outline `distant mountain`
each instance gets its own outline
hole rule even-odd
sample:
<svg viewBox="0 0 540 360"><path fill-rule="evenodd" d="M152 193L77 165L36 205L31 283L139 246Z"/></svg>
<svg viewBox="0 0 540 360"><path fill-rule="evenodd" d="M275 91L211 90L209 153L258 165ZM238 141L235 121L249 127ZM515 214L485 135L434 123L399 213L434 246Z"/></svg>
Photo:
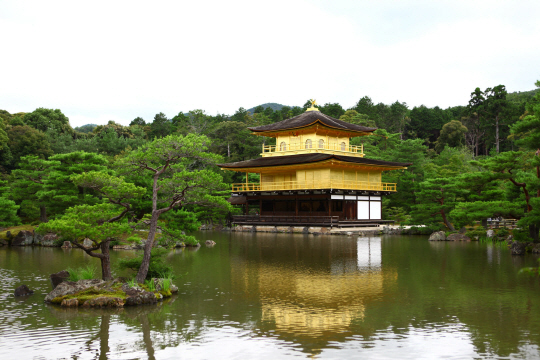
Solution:
<svg viewBox="0 0 540 360"><path fill-rule="evenodd" d="M540 91L540 89L534 89L536 90L525 91L521 92L521 91L516 92L508 93L507 98L507 100L518 103L521 102L526 102L530 100L534 97L536 93Z"/></svg>
<svg viewBox="0 0 540 360"><path fill-rule="evenodd" d="M97 128L97 125L95 124L88 124L78 127L77 128L76 126L74 130L82 133L91 133L96 126Z"/></svg>
<svg viewBox="0 0 540 360"><path fill-rule="evenodd" d="M265 109L269 107L274 111L278 111L282 109L285 105L280 104L276 103L265 103L258 106L261 106ZM253 114L255 109L257 106L256 106L246 110L248 111L252 114Z"/></svg>

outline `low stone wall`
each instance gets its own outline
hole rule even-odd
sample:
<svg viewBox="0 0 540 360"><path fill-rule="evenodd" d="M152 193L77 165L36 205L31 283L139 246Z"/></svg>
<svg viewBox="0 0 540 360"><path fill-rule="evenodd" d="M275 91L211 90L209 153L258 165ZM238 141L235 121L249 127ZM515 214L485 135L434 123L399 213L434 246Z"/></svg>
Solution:
<svg viewBox="0 0 540 360"><path fill-rule="evenodd" d="M224 227L220 229L221 231L244 232L284 233L288 233L320 235L334 235L357 236L377 236L386 234L391 235L400 235L403 229L399 227L384 226L379 228L352 229L342 228L316 227L312 226L301 227L287 226L279 226L239 225L238 226L228 227ZM201 230L207 230L206 226L205 228L201 228Z"/></svg>
<svg viewBox="0 0 540 360"><path fill-rule="evenodd" d="M5 243L5 245L16 246L32 246L55 247L59 247L62 245L62 241L59 240L57 234L50 234L42 235L38 234L33 231L25 230L20 230L17 234L13 235L8 232L6 239L0 244Z"/></svg>

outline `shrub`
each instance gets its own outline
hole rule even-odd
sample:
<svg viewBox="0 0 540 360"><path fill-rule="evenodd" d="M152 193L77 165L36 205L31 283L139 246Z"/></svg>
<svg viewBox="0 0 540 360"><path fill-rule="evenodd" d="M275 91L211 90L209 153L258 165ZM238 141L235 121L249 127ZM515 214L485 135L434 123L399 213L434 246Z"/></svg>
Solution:
<svg viewBox="0 0 540 360"><path fill-rule="evenodd" d="M145 284L149 291L154 292L156 291L156 287L155 285L154 278L153 280L152 278L145 281Z"/></svg>
<svg viewBox="0 0 540 360"><path fill-rule="evenodd" d="M136 278L132 278L132 279L126 281L127 285L131 288L137 287L138 285L138 284L135 279Z"/></svg>
<svg viewBox="0 0 540 360"><path fill-rule="evenodd" d="M186 236L183 241L184 241L185 244L189 246L195 246L200 242L193 236Z"/></svg>
<svg viewBox="0 0 540 360"><path fill-rule="evenodd" d="M510 231L505 227L501 227L497 232L497 236L502 238L506 238L510 233Z"/></svg>
<svg viewBox="0 0 540 360"><path fill-rule="evenodd" d="M465 235L474 240L475 239L481 240L487 238L486 229L483 227L481 226L477 228L469 228Z"/></svg>
<svg viewBox="0 0 540 360"><path fill-rule="evenodd" d="M60 236L56 238L53 242L56 247L60 247L62 246L64 241L68 241Z"/></svg>
<svg viewBox="0 0 540 360"><path fill-rule="evenodd" d="M142 239L138 236L135 235L133 236L128 237L125 241L129 243L139 243L141 240Z"/></svg>
<svg viewBox="0 0 540 360"><path fill-rule="evenodd" d="M165 249L151 249L151 257L148 271L146 279L157 278L160 274L167 273L172 273L172 268L169 264L165 263L164 256L168 251ZM118 265L120 269L130 269L136 272L139 270L141 264L142 264L143 255L142 253L136 257L127 259L119 259Z"/></svg>
<svg viewBox="0 0 540 360"><path fill-rule="evenodd" d="M513 230L512 234L514 238L514 240L521 242L529 242L533 240L530 238L528 229L523 229L517 228Z"/></svg>
<svg viewBox="0 0 540 360"><path fill-rule="evenodd" d="M402 233L402 234L413 235L429 235L435 231L430 227L421 227L413 226L408 229L405 229Z"/></svg>
<svg viewBox="0 0 540 360"><path fill-rule="evenodd" d="M162 281L162 290L167 291L169 291L171 287L172 281L170 278L163 278Z"/></svg>
<svg viewBox="0 0 540 360"><path fill-rule="evenodd" d="M69 276L68 280L71 281L85 280L94 279L96 271L96 267L89 265L85 267L75 268L76 269L68 268L67 270L69 274Z"/></svg>

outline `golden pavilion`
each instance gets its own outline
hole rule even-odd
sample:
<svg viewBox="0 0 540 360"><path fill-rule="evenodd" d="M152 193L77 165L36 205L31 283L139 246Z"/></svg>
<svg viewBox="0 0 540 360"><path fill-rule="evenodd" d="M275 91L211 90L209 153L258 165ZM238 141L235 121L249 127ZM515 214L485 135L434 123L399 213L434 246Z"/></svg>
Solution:
<svg viewBox="0 0 540 360"><path fill-rule="evenodd" d="M403 169L412 164L375 160L364 157L363 145L355 146L350 144L350 137L369 136L377 129L353 124L330 117L320 112L312 100L312 106L302 114L273 124L249 128L254 135L276 138L276 145L263 145L261 158L219 165L221 169L246 173L246 182L232 184L231 204L244 204L244 216L234 216L233 222L237 224L307 226L349 226L385 223L381 216L381 207L382 196L397 192L396 183L382 183L381 176L383 171ZM249 173L256 173L260 175L260 183L248 183Z"/></svg>

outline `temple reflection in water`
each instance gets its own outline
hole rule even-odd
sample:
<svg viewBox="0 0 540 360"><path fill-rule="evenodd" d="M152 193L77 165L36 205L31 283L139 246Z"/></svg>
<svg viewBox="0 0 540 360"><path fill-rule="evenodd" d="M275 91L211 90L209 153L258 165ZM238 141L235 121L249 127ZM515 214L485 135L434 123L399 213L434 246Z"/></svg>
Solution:
<svg viewBox="0 0 540 360"><path fill-rule="evenodd" d="M346 241L329 238L309 241L321 241L320 245L327 247L327 256L323 258L311 253L309 243L303 246L297 242L291 243L291 251L286 259L276 258L270 250L260 253L261 262L246 261L240 258L234 259L232 263L232 273L233 287L247 295L258 294L262 313L262 330L274 330L280 335L291 334L310 337L320 337L329 332L334 333L347 332L352 321L363 321L366 309L370 302L382 297L384 285L389 282L395 282L398 273L389 269L383 269L382 263L381 238L360 238L356 241Z"/></svg>

